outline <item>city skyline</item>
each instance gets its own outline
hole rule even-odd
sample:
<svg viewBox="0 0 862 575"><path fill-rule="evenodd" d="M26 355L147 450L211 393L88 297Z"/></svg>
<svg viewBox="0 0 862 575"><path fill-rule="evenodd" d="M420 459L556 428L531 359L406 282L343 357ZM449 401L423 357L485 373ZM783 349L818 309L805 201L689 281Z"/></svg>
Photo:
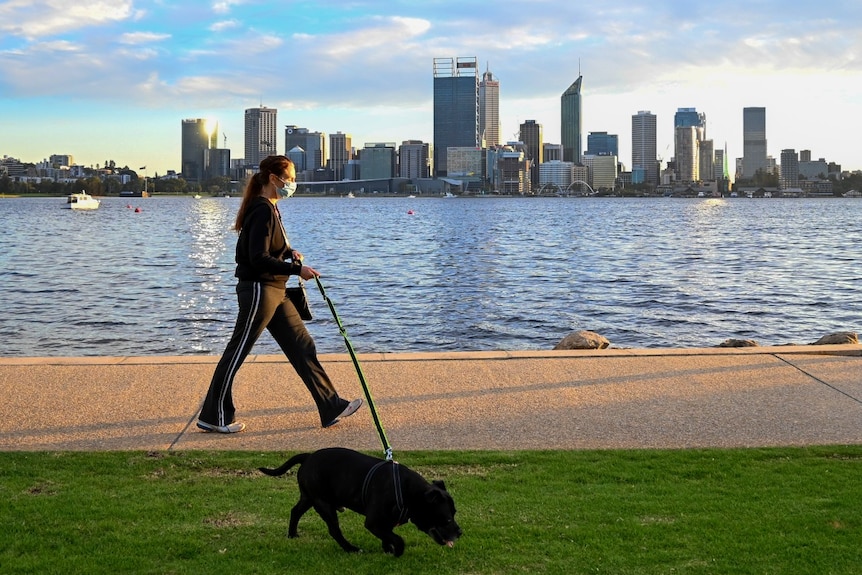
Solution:
<svg viewBox="0 0 862 575"><path fill-rule="evenodd" d="M563 1L538 2L528 13L514 4L438 2L432 10L409 2L291 3L229 1L171 6L158 2L78 2L73 11L51 0L26 3L0 2L0 153L34 163L55 154L71 154L80 165L98 165L109 159L153 172L181 171L180 121L189 118L211 118L219 123L219 145L232 149L231 158L244 158L244 110L262 106L278 110L278 151L283 152L284 126L294 125L325 133L350 133L357 149L369 142L433 141L433 94L430 67L435 57L476 56L480 71L490 70L499 85L500 141L514 140L522 123L532 119L543 127L545 143L561 143L560 94L582 75L582 138L595 131L619 135L620 160L631 170L631 117L644 109L657 116L657 153L667 161L673 152L673 116L678 108L694 108L706 114L716 150L727 146L730 163L743 156L743 108L766 107L768 155L778 160L783 149L808 150L849 170L862 169L862 153L854 140L862 128L859 93L862 11L858 3L836 0L792 7L778 0L753 3L723 0L701 6L668 1L653 3L627 0L586 11Z"/></svg>

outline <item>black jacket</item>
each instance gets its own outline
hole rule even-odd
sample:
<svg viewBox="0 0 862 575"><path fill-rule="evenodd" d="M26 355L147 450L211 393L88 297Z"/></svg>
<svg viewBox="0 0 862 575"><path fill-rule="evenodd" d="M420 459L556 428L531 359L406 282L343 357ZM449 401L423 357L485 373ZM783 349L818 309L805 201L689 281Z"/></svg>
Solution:
<svg viewBox="0 0 862 575"><path fill-rule="evenodd" d="M235 276L241 280L262 282L282 286L286 283L289 275L299 275L302 265L301 261L292 261L292 250L285 236L279 214L274 204L265 197L257 197L252 200L247 207L236 248L236 261L237 265Z"/></svg>

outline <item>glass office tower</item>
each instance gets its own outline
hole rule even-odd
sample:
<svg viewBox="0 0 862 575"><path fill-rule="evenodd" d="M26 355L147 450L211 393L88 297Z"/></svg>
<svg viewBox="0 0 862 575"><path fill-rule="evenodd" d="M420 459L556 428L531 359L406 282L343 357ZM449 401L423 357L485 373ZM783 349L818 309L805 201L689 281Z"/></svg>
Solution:
<svg viewBox="0 0 862 575"><path fill-rule="evenodd" d="M743 111L743 178L753 178L758 170L767 171L766 107L745 107Z"/></svg>
<svg viewBox="0 0 862 575"><path fill-rule="evenodd" d="M582 110L581 95L582 76L578 76L577 80L561 95L561 143L563 147L563 160L577 164L581 162L582 152L582 140L581 133L582 121L581 114Z"/></svg>
<svg viewBox="0 0 862 575"><path fill-rule="evenodd" d="M543 133L542 125L533 120L528 120L521 124L519 130L521 142L525 145L526 159L529 163L531 191L535 192L539 187L540 166L543 162L543 154L544 150Z"/></svg>
<svg viewBox="0 0 862 575"><path fill-rule="evenodd" d="M644 183L656 186L659 182L659 161L657 155L657 116L649 111L640 111L632 117L632 183Z"/></svg>
<svg viewBox="0 0 862 575"><path fill-rule="evenodd" d="M674 116L674 155L676 163L677 181L682 182L696 182L700 180L700 143L706 139L706 117L704 113L697 112L696 108L679 108Z"/></svg>
<svg viewBox="0 0 862 575"><path fill-rule="evenodd" d="M479 81L476 57L467 58L434 58L433 98L434 102L434 132L433 137L434 177L445 177L447 173L447 149L451 147L479 147Z"/></svg>
<svg viewBox="0 0 862 575"><path fill-rule="evenodd" d="M217 147L218 129L218 123L211 123L205 119L199 118L197 119L183 119L181 127L181 173L187 181L198 183L209 177L208 151Z"/></svg>
<svg viewBox="0 0 862 575"><path fill-rule="evenodd" d="M587 154L594 155L609 155L618 156L618 135L605 132L590 132L587 138Z"/></svg>
<svg viewBox="0 0 862 575"><path fill-rule="evenodd" d="M298 171L311 170L311 171L320 169L324 167L327 159L326 142L326 134L319 132L310 130L293 125L287 125L285 128L285 155L298 146L303 149L305 164L296 166Z"/></svg>

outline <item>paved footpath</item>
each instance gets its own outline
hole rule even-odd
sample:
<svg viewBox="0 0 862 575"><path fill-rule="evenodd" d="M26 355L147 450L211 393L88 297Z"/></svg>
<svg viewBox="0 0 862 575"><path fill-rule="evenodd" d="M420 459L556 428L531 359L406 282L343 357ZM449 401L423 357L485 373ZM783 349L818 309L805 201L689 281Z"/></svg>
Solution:
<svg viewBox="0 0 862 575"><path fill-rule="evenodd" d="M393 450L466 450L664 448L862 444L862 345L810 346L637 350L360 354L359 359ZM0 406L0 450L166 450L217 449L295 451L337 445L370 451L382 449L368 407L330 429L322 429L306 389L282 356L252 356L238 373L234 393L239 419L249 426L243 433L228 436L197 431L194 422L218 357L175 357L0 358L0 391L5 399ZM352 398L363 394L353 365L347 353L320 356L342 396Z"/></svg>

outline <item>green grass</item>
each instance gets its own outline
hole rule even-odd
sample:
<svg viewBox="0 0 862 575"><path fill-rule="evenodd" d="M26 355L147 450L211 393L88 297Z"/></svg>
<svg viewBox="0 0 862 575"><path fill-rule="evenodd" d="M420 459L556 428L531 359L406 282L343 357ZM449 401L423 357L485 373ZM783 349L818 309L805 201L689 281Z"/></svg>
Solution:
<svg viewBox="0 0 862 575"><path fill-rule="evenodd" d="M125 573L237 575L259 573L373 573L446 574L450 573L733 574L857 574L862 568L862 446L723 450L497 452L400 452L396 458L429 479L444 479L455 500L464 535L453 549L440 547L410 524L396 529L408 546L400 559L382 553L378 540L364 529L361 516L348 511L340 515L346 537L365 551L357 555L345 554L329 536L321 519L312 510L299 523L300 538L286 539L289 511L298 496L294 473L278 479L261 475L255 468L281 464L289 454L248 452L111 452L0 452L0 573Z"/></svg>

